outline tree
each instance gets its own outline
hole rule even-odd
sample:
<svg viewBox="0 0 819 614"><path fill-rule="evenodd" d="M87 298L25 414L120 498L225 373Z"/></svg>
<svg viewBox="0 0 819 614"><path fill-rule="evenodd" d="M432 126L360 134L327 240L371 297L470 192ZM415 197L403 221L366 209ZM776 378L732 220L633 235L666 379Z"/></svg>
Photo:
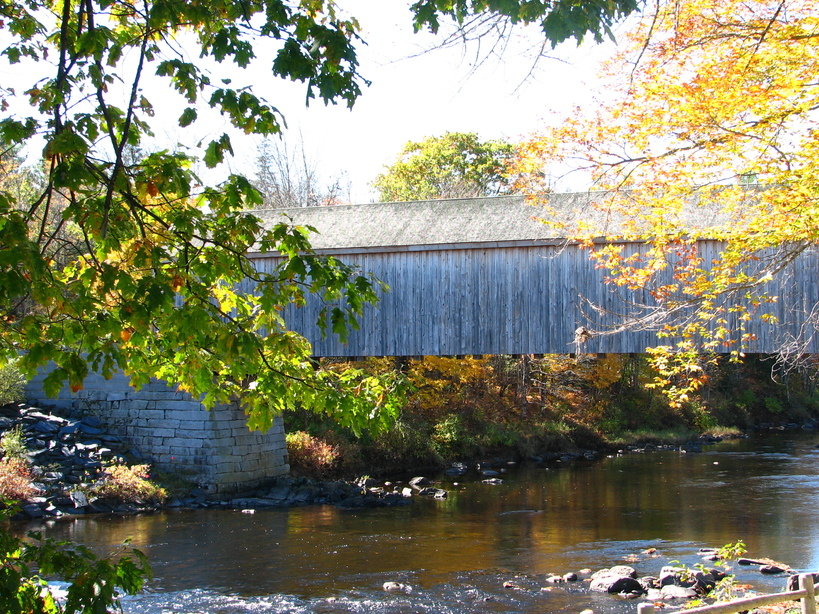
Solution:
<svg viewBox="0 0 819 614"><path fill-rule="evenodd" d="M601 196L600 208L627 223L615 233L591 227L568 229L570 235L591 247L591 256L610 271L612 283L633 288L650 287L655 303L636 313L624 326L659 328L671 344L653 350L662 383L681 401L697 384L697 377L678 379L681 374L698 376L697 351L731 351L737 356L751 338L743 323L753 318L772 319L765 306L776 300L765 285L801 254L819 244L819 133L814 129L819 100L816 76L819 64L819 3L813 0L697 0L661 1L643 15L629 36L630 46L615 61L610 72L612 97L593 110L563 119L558 126L530 139L515 170L525 177L523 189L536 200L543 167L582 170L595 188L612 191ZM793 340L782 349L798 356L819 328L819 297L808 297L802 338ZM604 233L644 242L643 254L627 256L621 245L597 246L589 240ZM723 241L723 250L714 262L703 261L696 242L704 237ZM717 223L696 228L696 211L712 213Z"/></svg>
<svg viewBox="0 0 819 614"><path fill-rule="evenodd" d="M251 428L265 428L277 412L297 406L330 413L353 429L385 420L392 410L391 382L354 371L314 370L309 342L288 330L281 311L289 305L301 305L312 292L327 304L318 324L343 338L366 304L376 300L377 283L331 257L317 257L309 248L309 229L280 224L268 229L246 211L263 202L248 178L233 174L217 185L204 185L191 169L200 157L208 169L221 165L234 149L230 133L212 134L199 149L157 150L152 146L151 118L155 112L145 79L150 71L164 84L162 108L170 107L173 92L182 104L178 126L207 125L212 113L220 113L236 131L265 136L281 132L281 112L247 87L235 84L264 40L274 77L304 84L307 100L353 105L367 81L358 72L356 45L360 43L355 19L342 16L330 0L193 0L10 0L0 4L0 27L8 43L1 53L15 71L14 87L0 88L0 142L26 144L42 152L43 188L22 200L8 190L0 193L0 349L3 359L25 352L19 364L30 373L51 359L58 365L45 382L48 391L55 392L64 380L78 390L90 368L107 376L121 368L137 387L152 377L163 378L200 397L206 405L237 400L245 408ZM636 9L634 0L582 3L566 0L549 3L421 0L412 5L415 27L436 30L441 18L461 20L476 13L497 13L523 23L541 22L550 41L605 32L614 20ZM258 273L245 255L250 248L283 256L273 273ZM153 152L132 157L127 150Z"/></svg>
<svg viewBox="0 0 819 614"><path fill-rule="evenodd" d="M330 205L340 203L344 194L344 187L340 176L327 184L323 184L316 163L308 156L303 142L299 142L295 149L288 146L287 141L266 139L259 144L256 162L256 177L253 185L262 193L264 207L276 209Z"/></svg>
<svg viewBox="0 0 819 614"><path fill-rule="evenodd" d="M111 557L99 557L87 548L45 538L38 532L29 532L26 539L21 539L8 532L6 525L11 510L0 508L0 606L4 612L26 614L59 614L75 612L102 612L121 611L120 597L124 594L137 594L152 574L145 555L134 549L125 549ZM66 583L63 596L59 597L50 579L58 577Z"/></svg>
<svg viewBox="0 0 819 614"><path fill-rule="evenodd" d="M404 201L443 198L456 198L490 196L501 194L510 191L510 180L505 173L506 165L515 152L514 146L503 140L481 141L476 133L447 132L441 136L432 136L418 142L408 142L401 151L397 160L375 179L373 186L379 190L379 198L383 201Z"/></svg>

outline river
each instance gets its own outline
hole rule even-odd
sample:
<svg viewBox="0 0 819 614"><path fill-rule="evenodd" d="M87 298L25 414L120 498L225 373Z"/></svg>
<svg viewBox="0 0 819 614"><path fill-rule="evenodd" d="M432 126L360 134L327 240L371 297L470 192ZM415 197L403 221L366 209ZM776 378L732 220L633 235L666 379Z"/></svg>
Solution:
<svg viewBox="0 0 819 614"><path fill-rule="evenodd" d="M255 511L254 515L224 510L172 511L139 517L78 519L51 523L47 534L84 543L102 551L129 539L148 554L156 574L145 594L124 600L128 614L204 614L289 613L300 614L509 613L578 612L588 607L599 613L636 612L636 602L590 593L582 582L549 587L544 575L614 565L628 560L642 574L655 574L670 560L698 564L697 548L744 540L750 556L765 556L786 562L799 570L819 570L819 434L787 433L708 445L701 453L658 452L615 455L598 461L508 468L502 485L482 484L477 476L441 482L450 497L442 501L416 499L412 506L353 511L325 506ZM739 579L767 592L781 590L785 578L764 576L752 568L735 567ZM396 581L413 586L410 594L384 593L383 582ZM659 557L640 553L654 547Z"/></svg>

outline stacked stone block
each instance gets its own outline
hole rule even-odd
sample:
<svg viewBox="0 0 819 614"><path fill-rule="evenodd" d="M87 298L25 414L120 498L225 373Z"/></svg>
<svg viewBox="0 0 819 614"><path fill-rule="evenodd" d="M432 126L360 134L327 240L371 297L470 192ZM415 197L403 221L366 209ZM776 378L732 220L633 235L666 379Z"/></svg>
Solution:
<svg viewBox="0 0 819 614"><path fill-rule="evenodd" d="M155 379L138 391L130 386L128 378L120 373L107 380L95 373L87 377L82 390L72 393L66 386L56 398L45 397L41 386L47 370L31 381L25 391L30 402L98 416L109 431L120 436L157 468L188 478L214 493L234 492L250 488L289 471L283 425L280 417L276 419L272 428L263 433L247 429L245 415L239 407L223 405L207 411L199 401Z"/></svg>

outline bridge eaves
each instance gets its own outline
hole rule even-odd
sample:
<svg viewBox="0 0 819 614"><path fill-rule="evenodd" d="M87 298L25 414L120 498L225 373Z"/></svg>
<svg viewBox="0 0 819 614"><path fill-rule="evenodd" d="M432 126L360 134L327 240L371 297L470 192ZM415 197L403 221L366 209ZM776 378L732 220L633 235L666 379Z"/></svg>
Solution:
<svg viewBox="0 0 819 614"><path fill-rule="evenodd" d="M612 196L607 192L580 192L548 195L544 205L532 205L519 195L480 198L378 203L282 209L252 210L267 226L284 221L315 227L319 233L310 237L314 249L338 251L411 251L418 248L453 247L475 247L522 244L555 244L564 241L567 234L560 229L582 226L596 229L601 235L618 235L624 232L624 219L601 205ZM688 226L699 229L715 227L725 223L717 209L693 202L691 208L683 214ZM617 199L629 197L627 192L617 193Z"/></svg>

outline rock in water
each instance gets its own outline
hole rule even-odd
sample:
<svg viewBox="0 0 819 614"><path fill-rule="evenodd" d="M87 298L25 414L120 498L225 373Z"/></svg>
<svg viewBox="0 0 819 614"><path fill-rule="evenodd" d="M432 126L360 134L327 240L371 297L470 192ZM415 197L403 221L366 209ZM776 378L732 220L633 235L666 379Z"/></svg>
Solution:
<svg viewBox="0 0 819 614"><path fill-rule="evenodd" d="M632 567L620 565L611 568L599 570L593 574L590 586L590 590L597 592L618 593L636 593L641 594L645 592L644 588L635 578L636 572Z"/></svg>
<svg viewBox="0 0 819 614"><path fill-rule="evenodd" d="M609 575L626 576L632 578L636 578L637 576L636 570L633 567L625 565L619 565L611 567L607 570L607 574L602 575Z"/></svg>
<svg viewBox="0 0 819 614"><path fill-rule="evenodd" d="M799 574L795 574L788 577L785 590L788 591L794 591L799 590ZM812 573L814 583L819 582L819 572L814 572Z"/></svg>
<svg viewBox="0 0 819 614"><path fill-rule="evenodd" d="M686 599L694 597L698 594L693 588L674 585L665 585L660 591L662 599L675 599L682 598Z"/></svg>
<svg viewBox="0 0 819 614"><path fill-rule="evenodd" d="M382 589L387 592L401 592L407 594L411 593L413 589L412 589L411 585L393 581L383 582Z"/></svg>
<svg viewBox="0 0 819 614"><path fill-rule="evenodd" d="M613 594L622 593L638 593L642 594L645 591L641 584L635 579L627 576L602 576L593 579L590 585L590 590L597 592L605 592Z"/></svg>
<svg viewBox="0 0 819 614"><path fill-rule="evenodd" d="M783 573L787 570L782 567L775 565L763 565L759 567L759 571L763 574L769 575L773 575Z"/></svg>

